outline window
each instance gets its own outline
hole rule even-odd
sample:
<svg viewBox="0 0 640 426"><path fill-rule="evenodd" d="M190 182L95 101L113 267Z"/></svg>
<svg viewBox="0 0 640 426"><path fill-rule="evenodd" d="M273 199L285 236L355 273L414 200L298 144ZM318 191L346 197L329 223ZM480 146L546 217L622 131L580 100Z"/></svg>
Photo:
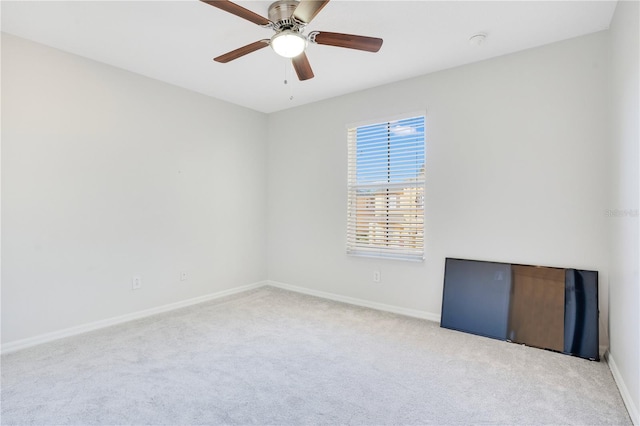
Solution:
<svg viewBox="0 0 640 426"><path fill-rule="evenodd" d="M409 260L422 260L424 256L424 195L425 173L425 116L410 118L350 128L348 130L348 202L347 253L354 255L375 256Z"/></svg>

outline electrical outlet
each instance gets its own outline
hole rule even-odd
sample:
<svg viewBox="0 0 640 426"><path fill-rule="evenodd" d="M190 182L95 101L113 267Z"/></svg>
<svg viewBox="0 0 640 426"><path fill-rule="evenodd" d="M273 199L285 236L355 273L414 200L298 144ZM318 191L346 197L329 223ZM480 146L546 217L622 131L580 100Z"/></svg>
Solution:
<svg viewBox="0 0 640 426"><path fill-rule="evenodd" d="M135 290L140 289L142 285L142 280L140 276L133 276L132 281L132 289Z"/></svg>
<svg viewBox="0 0 640 426"><path fill-rule="evenodd" d="M188 275L187 272L181 272L180 275L180 281L185 281L188 279Z"/></svg>
<svg viewBox="0 0 640 426"><path fill-rule="evenodd" d="M376 270L374 270L373 273L373 282L380 282L381 278L381 276L380 271Z"/></svg>

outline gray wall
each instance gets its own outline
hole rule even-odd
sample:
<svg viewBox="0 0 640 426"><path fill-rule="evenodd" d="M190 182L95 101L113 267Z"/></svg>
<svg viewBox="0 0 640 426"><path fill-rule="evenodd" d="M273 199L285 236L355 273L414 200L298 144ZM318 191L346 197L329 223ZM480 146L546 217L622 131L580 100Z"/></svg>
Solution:
<svg viewBox="0 0 640 426"><path fill-rule="evenodd" d="M640 2L634 1L619 1L610 29L611 42L612 134L610 146L612 153L612 174L610 208L615 213L608 219L611 233L610 305L610 364L623 396L636 425L640 424L639 410L640 406L640 319L639 236L638 215L640 190L639 159L640 118L639 97L640 92L639 39Z"/></svg>
<svg viewBox="0 0 640 426"><path fill-rule="evenodd" d="M264 280L266 276L265 241L266 115L259 113L5 34L2 35L2 342L9 342L142 310ZM132 275L142 276L143 288L131 291ZM187 271L189 279L180 282L180 271Z"/></svg>
<svg viewBox="0 0 640 426"><path fill-rule="evenodd" d="M604 32L424 76L269 115L269 188L268 263L270 280L336 294L425 312L426 318L440 314L445 257L452 257L599 270L602 288L601 309L604 320L607 314L608 241L604 211L607 204L609 167L608 82L608 35ZM427 158L426 163L426 261L418 263L350 257L345 254L347 157L346 132L347 124L414 111L426 111ZM381 283L372 282L373 269L381 271Z"/></svg>

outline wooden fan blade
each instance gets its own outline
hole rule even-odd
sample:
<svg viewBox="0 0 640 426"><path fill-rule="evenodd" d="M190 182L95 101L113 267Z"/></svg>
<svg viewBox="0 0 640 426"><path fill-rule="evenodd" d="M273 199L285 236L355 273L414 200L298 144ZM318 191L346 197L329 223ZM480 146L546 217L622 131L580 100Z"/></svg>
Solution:
<svg viewBox="0 0 640 426"><path fill-rule="evenodd" d="M318 44L354 49L372 52L378 52L384 41L380 38L371 37L329 32L314 32L310 34L310 40Z"/></svg>
<svg viewBox="0 0 640 426"><path fill-rule="evenodd" d="M314 74L312 70L306 54L303 51L301 54L293 58L292 59L292 63L295 70L300 81L308 80L314 77Z"/></svg>
<svg viewBox="0 0 640 426"><path fill-rule="evenodd" d="M214 58L214 61L222 63L226 63L258 50L263 48L269 45L269 40L261 40L239 48Z"/></svg>
<svg viewBox="0 0 640 426"><path fill-rule="evenodd" d="M245 8L234 3L228 0L200 0L203 2L210 5L230 13L259 25L264 26L269 25L271 22L266 18Z"/></svg>
<svg viewBox="0 0 640 426"><path fill-rule="evenodd" d="M330 0L323 0L319 1L315 0L301 0L294 11L292 16L298 20L308 24L320 11Z"/></svg>

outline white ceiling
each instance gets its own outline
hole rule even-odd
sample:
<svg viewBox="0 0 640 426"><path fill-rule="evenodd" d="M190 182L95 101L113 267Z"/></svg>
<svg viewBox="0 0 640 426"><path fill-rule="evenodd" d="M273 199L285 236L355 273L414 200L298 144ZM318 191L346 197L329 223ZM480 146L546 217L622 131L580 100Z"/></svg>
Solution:
<svg viewBox="0 0 640 426"><path fill-rule="evenodd" d="M416 76L607 29L616 5L615 1L388 1L332 0L306 29L306 33L317 30L381 37L385 40L380 52L374 53L310 44L306 51L316 77L299 83L288 60L279 57L268 47L226 64L215 63L212 58L249 43L271 37L272 31L196 0L174 1L1 1L2 31L256 110L268 113ZM270 1L239 1L239 5L266 17ZM489 35L482 46L472 46L467 40L479 31Z"/></svg>

